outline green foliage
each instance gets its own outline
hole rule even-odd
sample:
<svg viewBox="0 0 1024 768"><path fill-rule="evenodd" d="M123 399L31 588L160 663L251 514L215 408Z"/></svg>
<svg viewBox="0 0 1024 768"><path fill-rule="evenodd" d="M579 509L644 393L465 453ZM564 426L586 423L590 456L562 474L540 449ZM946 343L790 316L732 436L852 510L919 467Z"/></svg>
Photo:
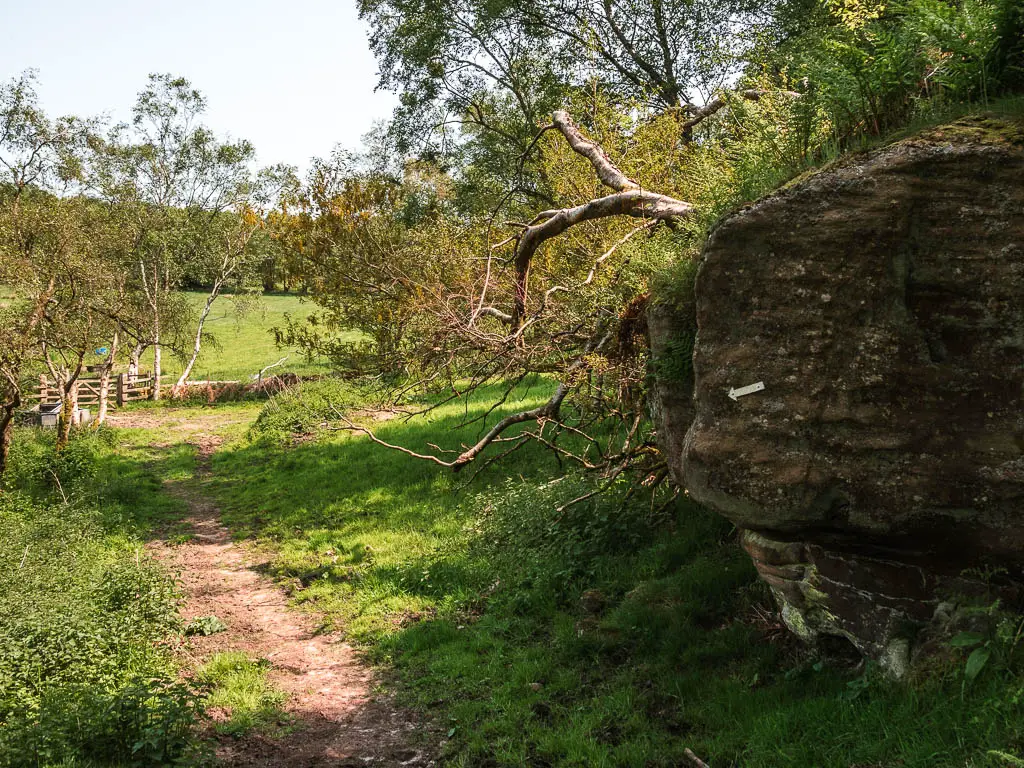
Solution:
<svg viewBox="0 0 1024 768"><path fill-rule="evenodd" d="M587 583L594 578L608 554L624 556L643 548L673 516L663 499L647 499L642 503L625 503L621 497L629 492L630 482L624 477L604 494L559 510L560 505L594 491L593 479L570 474L539 485L516 478L507 480L479 495L472 506L484 511L474 527L479 537L473 544L485 558L512 557L503 567L529 574L540 572L561 584L560 589L571 589L573 585Z"/></svg>
<svg viewBox="0 0 1024 768"><path fill-rule="evenodd" d="M784 72L787 83L798 84L803 96L793 105L791 115L779 122L777 138L789 144L787 165L854 147L865 137L881 137L925 115L948 108L952 104L983 104L1009 85L1007 70L991 63L996 52L1014 45L999 24L1013 24L1002 0L969 0L953 3L942 0L904 0L890 4L828 3L828 13L777 48L765 52L760 63L770 72Z"/></svg>
<svg viewBox="0 0 1024 768"><path fill-rule="evenodd" d="M661 381L682 385L688 391L693 387L693 354L697 331L695 281L699 263L697 258L679 258L655 275L652 281L652 301L664 308L655 311L670 311L673 319L672 333L669 338L661 341L662 347L650 362L651 373Z"/></svg>
<svg viewBox="0 0 1024 768"><path fill-rule="evenodd" d="M179 755L186 745L197 706L195 695L174 683L171 661L152 644L177 627L176 594L168 578L135 550L105 547L95 512L78 504L38 505L18 494L5 495L0 510L5 534L0 555L7 578L0 594L0 609L6 617L0 642L0 754L19 764L33 765L71 754L142 764Z"/></svg>
<svg viewBox="0 0 1024 768"><path fill-rule="evenodd" d="M22 489L0 494L0 568L6 575L0 590L0 613L5 617L0 632L0 764L42 766L69 759L142 766L174 764L188 753L201 700L191 688L177 682L173 659L158 643L178 630L177 589L172 579L146 555L131 534L143 524L121 509L123 502L145 503L145 485L130 490L111 480L105 461L112 449L105 435L83 433L56 456L52 453L52 436L32 431L17 435L9 483ZM155 511L170 511L173 506L156 502Z"/></svg>
<svg viewBox="0 0 1024 768"><path fill-rule="evenodd" d="M193 618L186 626L184 631L186 635L209 636L221 632L226 631L227 627L216 615Z"/></svg>
<svg viewBox="0 0 1024 768"><path fill-rule="evenodd" d="M974 682L994 657L1001 668L1014 667L1016 653L1024 628L1024 618L1001 610L998 603L983 612L994 629L988 635L975 631L961 631L949 640L950 647L967 653L963 674L965 686Z"/></svg>

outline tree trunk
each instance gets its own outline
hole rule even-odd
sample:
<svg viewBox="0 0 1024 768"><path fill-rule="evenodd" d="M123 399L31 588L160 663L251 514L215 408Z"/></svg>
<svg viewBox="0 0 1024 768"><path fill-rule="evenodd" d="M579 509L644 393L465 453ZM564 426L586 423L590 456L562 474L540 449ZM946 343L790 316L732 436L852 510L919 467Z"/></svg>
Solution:
<svg viewBox="0 0 1024 768"><path fill-rule="evenodd" d="M213 286L202 311L199 319L191 356L177 382L172 389L172 396L176 396L185 386L200 353L204 326L214 303L218 297L223 284L219 280L214 282Z"/></svg>
<svg viewBox="0 0 1024 768"><path fill-rule="evenodd" d="M162 351L160 341L160 333L158 320L155 318L154 338L153 342L154 352L154 365L152 389L152 400L157 401L161 400L161 374L162 364L161 355Z"/></svg>
<svg viewBox="0 0 1024 768"><path fill-rule="evenodd" d="M0 410L0 493L3 492L2 480L8 465L11 441L13 432L13 423L15 411L19 404L18 400L4 403Z"/></svg>
<svg viewBox="0 0 1024 768"><path fill-rule="evenodd" d="M78 423L78 387L77 376L64 387L62 406L58 422L58 434L56 448L61 451L69 445L72 426Z"/></svg>
<svg viewBox="0 0 1024 768"><path fill-rule="evenodd" d="M134 384L138 378L140 359L146 347L140 342L133 347L129 357L127 376L128 382Z"/></svg>
<svg viewBox="0 0 1024 768"><path fill-rule="evenodd" d="M110 379L119 344L119 334L115 331L112 340L108 357L101 372L99 383L99 400L96 424L98 426L104 423L107 414Z"/></svg>

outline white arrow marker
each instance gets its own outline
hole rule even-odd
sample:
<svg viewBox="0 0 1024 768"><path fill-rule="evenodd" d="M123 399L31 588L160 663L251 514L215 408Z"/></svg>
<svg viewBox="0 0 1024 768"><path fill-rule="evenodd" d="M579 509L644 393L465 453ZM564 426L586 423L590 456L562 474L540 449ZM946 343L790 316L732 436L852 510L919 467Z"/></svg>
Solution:
<svg viewBox="0 0 1024 768"><path fill-rule="evenodd" d="M744 396L765 390L765 385L763 381L761 381L738 389L731 389L728 394L731 399L735 401Z"/></svg>

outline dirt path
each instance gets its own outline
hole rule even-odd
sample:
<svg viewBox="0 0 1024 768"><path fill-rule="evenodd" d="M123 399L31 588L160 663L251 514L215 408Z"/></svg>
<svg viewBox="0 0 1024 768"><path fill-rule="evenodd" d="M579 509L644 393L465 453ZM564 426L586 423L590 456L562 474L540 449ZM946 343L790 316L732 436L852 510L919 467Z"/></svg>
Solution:
<svg viewBox="0 0 1024 768"><path fill-rule="evenodd" d="M383 695L374 692L374 674L338 635L318 633L314 617L289 609L284 592L265 575L250 549L233 543L228 531L220 522L217 508L203 492L203 481L210 473L210 458L221 442L215 421L191 418L175 422L169 417L159 422L167 437L176 437L196 445L199 452L197 476L188 481L168 484L168 490L188 503L192 538L185 543L154 542L152 552L181 574L186 600L182 614L186 622L196 617L215 615L225 623L228 630L206 637L191 638L189 651L199 664L217 651L236 650L271 662L270 681L288 696L284 709L294 718L295 726L280 736L253 734L240 738L223 737L216 752L227 766L298 768L308 766L405 766L413 768L435 765L417 739L418 726ZM151 412L139 416L121 415L111 421L118 426L152 426L160 417Z"/></svg>

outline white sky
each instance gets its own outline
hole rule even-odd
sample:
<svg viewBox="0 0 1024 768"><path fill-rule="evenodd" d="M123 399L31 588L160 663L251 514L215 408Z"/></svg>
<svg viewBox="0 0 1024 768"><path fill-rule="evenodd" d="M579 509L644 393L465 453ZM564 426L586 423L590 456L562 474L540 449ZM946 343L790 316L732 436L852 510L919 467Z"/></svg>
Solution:
<svg viewBox="0 0 1024 768"><path fill-rule="evenodd" d="M152 71L187 77L209 100L204 122L218 134L251 140L256 148L260 164L286 162L305 170L311 157L327 155L336 142L353 149L375 121L389 117L396 99L391 93L375 92L377 67L367 43L367 29L358 19L354 0L248 0L241 2L186 0L0 0L0 78L6 80L29 68L37 69L41 105L49 114L108 115L116 121L128 120L136 95Z"/></svg>

